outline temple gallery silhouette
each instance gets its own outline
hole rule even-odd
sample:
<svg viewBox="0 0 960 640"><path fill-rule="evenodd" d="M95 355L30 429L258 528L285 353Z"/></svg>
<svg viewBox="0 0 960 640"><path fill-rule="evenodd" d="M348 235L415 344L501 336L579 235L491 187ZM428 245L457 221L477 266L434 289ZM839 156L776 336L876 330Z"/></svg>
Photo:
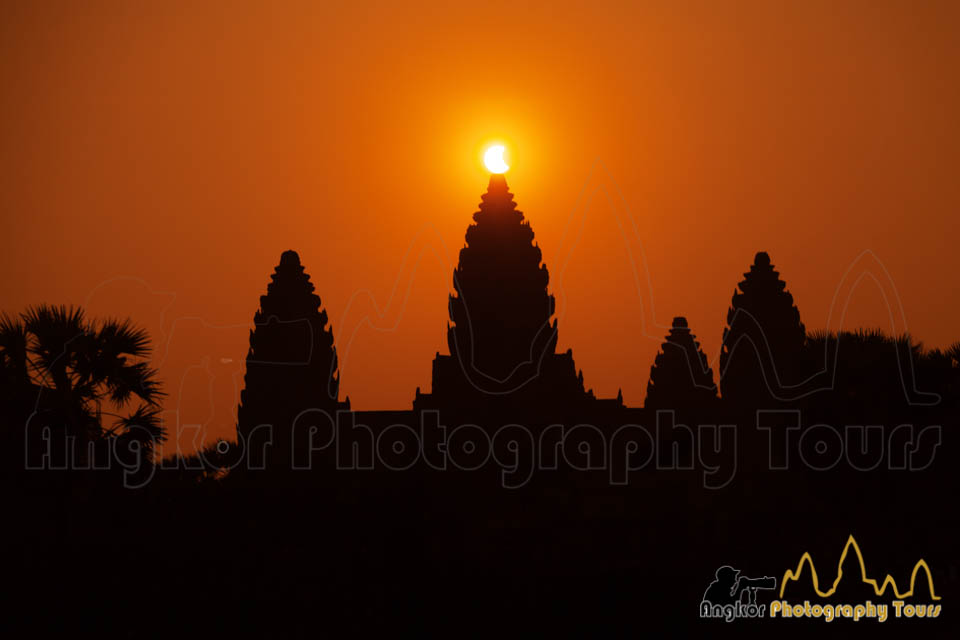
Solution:
<svg viewBox="0 0 960 640"><path fill-rule="evenodd" d="M394 424L421 430L426 421L449 426L476 425L490 437L503 425L518 424L530 429L535 440L548 425L592 425L601 440L627 424L659 434L667 422L668 450L674 443L683 450L665 457L682 469L702 442L690 440L686 424L745 424L765 428L771 412L803 412L795 427L821 422L841 428L850 424L920 425L916 390L924 390L938 412L956 405L960 342L945 350L924 350L908 336L886 336L876 331L808 334L791 295L767 253L759 252L732 294L716 376L685 317L676 317L651 367L644 407L625 407L622 397L598 398L586 385L571 350L557 353L558 327L548 273L530 225L518 208L502 174L493 174L467 229L448 302L447 354L435 354L430 392L416 388L410 408L391 411L352 411L349 398L342 400L333 331L315 287L295 251L284 251L255 313L237 417L237 443L217 443L201 453L217 468L242 454L249 467L312 467L311 457L326 448L339 467L366 467L360 457L378 457L378 436ZM165 436L158 418L161 394L155 371L127 360L145 356L149 338L130 324L88 322L80 310L39 305L15 319L5 315L0 328L4 396L10 423L29 426L12 437L18 449L44 434L48 441L26 449L36 455L69 459L65 447L51 442L76 440L84 452L97 450L86 445L117 437L157 443ZM845 452L827 435L805 442L806 458L821 466ZM145 402L132 415L104 425L103 402L121 406L133 396ZM347 456L333 444L346 421L355 439L358 425L372 434L348 444L366 450ZM739 442L770 449L772 440L743 430ZM386 443L409 451L413 444L400 437ZM913 432L904 446L917 444Z"/></svg>
<svg viewBox="0 0 960 640"><path fill-rule="evenodd" d="M735 290L727 316L717 377L685 317L676 317L652 365L643 408L625 407L620 393L616 398L599 398L586 387L571 350L557 353L558 326L553 296L549 292L549 274L529 223L518 208L502 174L493 174L467 232L452 281L454 291L448 301L447 354L435 354L430 392L416 389L411 410L351 412L349 398L341 402L334 339L319 298L295 251L284 252L254 318L245 381L238 413L238 440L248 447L263 448L264 425L271 425L272 460L285 467L299 451L319 448L317 431L333 434L318 439L330 443L339 433L336 415L349 411L349 422L379 433L393 425L422 426L424 413L436 412L445 426L475 424L493 433L498 426L517 423L537 431L552 423L593 425L608 433L625 424L657 426L657 412L673 412L681 422L738 423L751 412L799 410L840 427L870 417L882 424L911 417L912 395L903 391L923 387L939 396L951 396L960 349L924 351L907 336L889 337L875 331L808 334L792 297L767 253L759 252ZM366 443L367 450L376 452L375 436ZM882 409L872 402L883 397ZM834 446L827 455L840 454Z"/></svg>
<svg viewBox="0 0 960 640"><path fill-rule="evenodd" d="M957 511L942 507L957 487L956 415L960 415L960 345L926 351L909 336L887 336L878 331L808 332L790 293L767 252L758 252L733 292L716 372L696 340L706 330L676 316L652 365L643 408L586 389L572 351L557 353L558 322L540 250L502 175L493 175L469 226L452 281L446 351L433 359L431 390L411 390L411 407L363 412L342 398L334 333L315 287L296 251L284 251L254 314L238 411L236 442L214 442L198 453L158 459L153 450L164 438L162 385L147 361L150 337L131 323L92 319L76 308L42 305L0 319L0 448L8 521L16 524L5 574L13 620L39 632L135 632L165 637L206 633L310 638L328 629L383 633L411 627L461 635L510 631L697 633L701 600L719 604L763 597L771 579L751 569L793 560L807 549L818 558L832 549L834 533L856 531L899 581L907 581L919 530L938 593L948 603L955 596ZM720 564L730 558L762 579L752 582ZM809 627L777 627L777 636L809 635ZM165 605L173 598L198 607Z"/></svg>

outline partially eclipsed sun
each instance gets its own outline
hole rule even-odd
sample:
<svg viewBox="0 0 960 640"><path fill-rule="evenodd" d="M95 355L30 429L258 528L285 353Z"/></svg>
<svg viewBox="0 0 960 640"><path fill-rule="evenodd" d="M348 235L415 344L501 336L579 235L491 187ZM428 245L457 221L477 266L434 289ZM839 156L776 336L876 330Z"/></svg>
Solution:
<svg viewBox="0 0 960 640"><path fill-rule="evenodd" d="M505 173L509 168L504 159L505 145L491 145L486 151L484 155L484 163L486 167L490 172L500 174Z"/></svg>

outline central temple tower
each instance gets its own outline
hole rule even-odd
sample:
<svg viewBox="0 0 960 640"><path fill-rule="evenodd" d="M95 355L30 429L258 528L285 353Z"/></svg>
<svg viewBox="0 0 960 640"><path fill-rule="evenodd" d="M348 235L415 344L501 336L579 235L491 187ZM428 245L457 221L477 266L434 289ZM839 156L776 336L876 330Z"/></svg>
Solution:
<svg viewBox="0 0 960 640"><path fill-rule="evenodd" d="M571 351L555 354L558 338L554 298L547 290L549 275L529 224L517 206L502 174L493 174L472 223L468 228L453 277L454 294L450 295L448 307L450 322L447 334L449 356L437 354L433 364L431 395L418 392L413 408L480 411L547 412L556 409L569 410L592 399L576 370Z"/></svg>

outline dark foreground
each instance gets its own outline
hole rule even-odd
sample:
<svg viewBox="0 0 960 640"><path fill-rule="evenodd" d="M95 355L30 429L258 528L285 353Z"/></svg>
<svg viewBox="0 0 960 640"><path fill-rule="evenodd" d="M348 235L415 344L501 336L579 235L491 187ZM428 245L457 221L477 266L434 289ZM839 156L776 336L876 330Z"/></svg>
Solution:
<svg viewBox="0 0 960 640"><path fill-rule="evenodd" d="M605 473L542 470L522 489L502 489L496 471L444 472L414 469L403 472L258 473L235 471L225 478L200 480L188 472L162 471L144 489L123 489L114 472L38 472L12 475L6 485L3 625L21 629L17 636L98 634L102 637L316 637L411 631L457 637L502 635L733 636L805 637L827 633L842 636L955 637L958 590L956 476L948 455L923 472L875 471L780 472L743 470L726 489L705 490L698 471L648 471L635 475L627 486L611 487ZM698 604L719 565L730 564L749 576L781 576L809 550L825 583L834 578L839 555L850 533L856 536L871 578L891 574L903 590L919 557L928 562L943 609L937 620L843 621L700 620ZM838 594L861 600L863 585L845 580ZM925 580L917 580L917 602L930 602ZM797 585L800 602L810 590Z"/></svg>

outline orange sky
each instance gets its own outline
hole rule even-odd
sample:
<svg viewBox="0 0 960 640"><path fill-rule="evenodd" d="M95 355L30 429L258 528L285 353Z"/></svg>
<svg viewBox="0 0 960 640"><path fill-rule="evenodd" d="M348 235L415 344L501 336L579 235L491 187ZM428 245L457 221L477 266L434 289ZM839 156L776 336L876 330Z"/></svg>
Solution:
<svg viewBox="0 0 960 640"><path fill-rule="evenodd" d="M458 251L487 179L477 157L484 142L503 139L513 152L508 181L538 238L557 298L561 349L571 348L587 384L606 397L622 388L627 404L641 405L650 365L673 315L686 315L714 363L731 294L758 249L767 250L789 285L808 329L856 325L910 331L931 347L959 340L956 238L960 45L956 38L960 3L828 2L496 3L378 3L330 8L319 2L71 2L7 3L0 23L0 214L2 221L0 308L11 313L37 302L84 304L92 313L128 315L151 331L168 393L168 426L204 425L206 437L231 436L252 315L283 249L298 250L330 315L341 355L342 391L360 409L410 407L416 386L429 389L431 359L445 347L446 300Z"/></svg>

